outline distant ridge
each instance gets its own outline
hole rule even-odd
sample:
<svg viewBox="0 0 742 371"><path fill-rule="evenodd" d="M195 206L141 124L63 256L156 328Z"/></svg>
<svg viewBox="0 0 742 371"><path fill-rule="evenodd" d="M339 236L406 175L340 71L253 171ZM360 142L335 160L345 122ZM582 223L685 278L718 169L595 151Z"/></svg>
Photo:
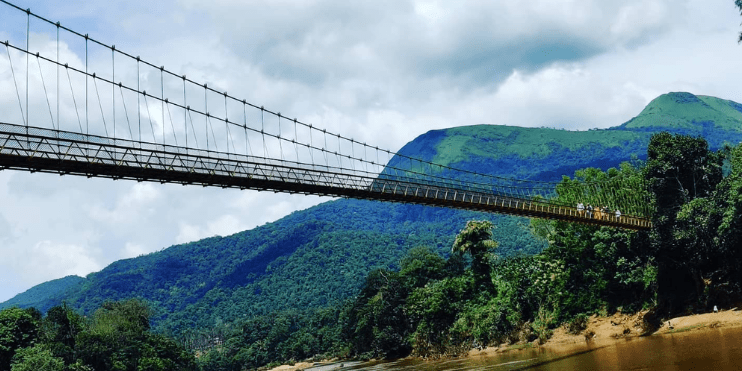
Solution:
<svg viewBox="0 0 742 371"><path fill-rule="evenodd" d="M44 308L58 304L70 290L74 290L86 280L83 278L75 275L71 275L65 277L45 282L35 286L22 293L19 294L5 302L0 304L0 307L8 307L17 306L22 307L35 306Z"/></svg>

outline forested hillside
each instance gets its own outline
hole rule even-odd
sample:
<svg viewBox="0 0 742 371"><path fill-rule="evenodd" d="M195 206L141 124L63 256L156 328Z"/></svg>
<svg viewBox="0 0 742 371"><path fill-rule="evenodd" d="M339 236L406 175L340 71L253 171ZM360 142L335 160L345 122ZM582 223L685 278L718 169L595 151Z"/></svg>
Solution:
<svg viewBox="0 0 742 371"><path fill-rule="evenodd" d="M540 252L547 244L534 236L527 219L421 206L341 199L325 203L251 230L224 237L215 237L175 246L144 256L115 262L101 271L78 279L65 279L62 285L42 284L0 306L36 307L43 311L64 301L72 308L91 314L107 300L141 298L152 307L155 328L177 334L196 328L207 328L232 321L294 308L311 309L338 303L357 294L368 274L376 268L399 269L401 260L412 247L427 246L438 254L448 258L454 238L470 219L488 220L494 224L493 238L500 243L497 253L503 257ZM477 172L527 179L558 180L580 168L593 167L605 170L633 158L644 159L651 134L662 130L706 137L711 149L742 141L742 105L711 97L698 97L688 93L670 93L655 99L635 118L622 125L608 129L577 132L544 128L528 128L480 125L427 132L407 145L399 152L407 155Z"/></svg>

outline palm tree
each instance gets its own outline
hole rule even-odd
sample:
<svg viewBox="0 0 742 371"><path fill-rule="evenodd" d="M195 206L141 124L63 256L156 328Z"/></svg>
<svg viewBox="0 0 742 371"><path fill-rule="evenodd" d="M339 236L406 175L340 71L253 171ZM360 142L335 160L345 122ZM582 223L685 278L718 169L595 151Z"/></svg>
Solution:
<svg viewBox="0 0 742 371"><path fill-rule="evenodd" d="M493 224L488 221L468 221L466 226L457 236L452 247L452 252L462 254L469 253L472 257L472 269L477 287L483 286L488 290L493 288L490 272L490 250L495 249L498 245L497 241L491 240Z"/></svg>

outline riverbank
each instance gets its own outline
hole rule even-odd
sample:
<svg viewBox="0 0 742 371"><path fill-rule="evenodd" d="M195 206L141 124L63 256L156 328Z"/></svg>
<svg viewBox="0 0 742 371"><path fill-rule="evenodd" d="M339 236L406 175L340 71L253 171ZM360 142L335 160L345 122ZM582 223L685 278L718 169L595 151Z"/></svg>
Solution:
<svg viewBox="0 0 742 371"><path fill-rule="evenodd" d="M516 351L528 348L544 348L569 353L571 348L581 348L588 342L596 346L604 346L628 339L641 336L645 333L643 318L647 311L631 314L618 313L605 317L593 315L588 320L587 327L578 334L570 334L565 326L560 326L544 344L539 344L538 340L531 342L524 342L513 344L503 344L499 346L482 349L471 349L465 357L472 358L489 357L508 352ZM675 317L663 322L661 327L649 336L662 336L670 334L692 331L706 331L719 328L742 327L742 311L735 309L716 312ZM337 360L330 360L316 363L302 362L291 365L281 365L268 371L332 370L339 369L345 366L359 364L360 362L347 362L343 363Z"/></svg>
<svg viewBox="0 0 742 371"><path fill-rule="evenodd" d="M525 348L558 348L562 350L572 347L582 346L587 342L600 346L607 345L626 339L641 336L644 332L643 318L647 311L643 311L633 314L626 314L618 313L607 317L591 316L585 329L578 334L570 334L564 325L555 329L553 335L544 344L540 344L536 341L528 343L505 344L495 347L489 347L481 350L473 349L468 353L467 357L484 357ZM701 331L725 327L742 327L742 311L735 309L716 312L675 317L663 322L661 327L649 336L658 336L689 331Z"/></svg>

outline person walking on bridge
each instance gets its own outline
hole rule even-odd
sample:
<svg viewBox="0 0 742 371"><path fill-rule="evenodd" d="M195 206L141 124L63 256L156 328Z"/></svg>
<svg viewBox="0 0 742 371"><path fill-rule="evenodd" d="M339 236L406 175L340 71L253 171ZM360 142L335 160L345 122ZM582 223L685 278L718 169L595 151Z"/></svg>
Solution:
<svg viewBox="0 0 742 371"><path fill-rule="evenodd" d="M584 212L585 210L584 205L582 202L578 202L577 207L578 214L581 218L582 217L584 216Z"/></svg>

